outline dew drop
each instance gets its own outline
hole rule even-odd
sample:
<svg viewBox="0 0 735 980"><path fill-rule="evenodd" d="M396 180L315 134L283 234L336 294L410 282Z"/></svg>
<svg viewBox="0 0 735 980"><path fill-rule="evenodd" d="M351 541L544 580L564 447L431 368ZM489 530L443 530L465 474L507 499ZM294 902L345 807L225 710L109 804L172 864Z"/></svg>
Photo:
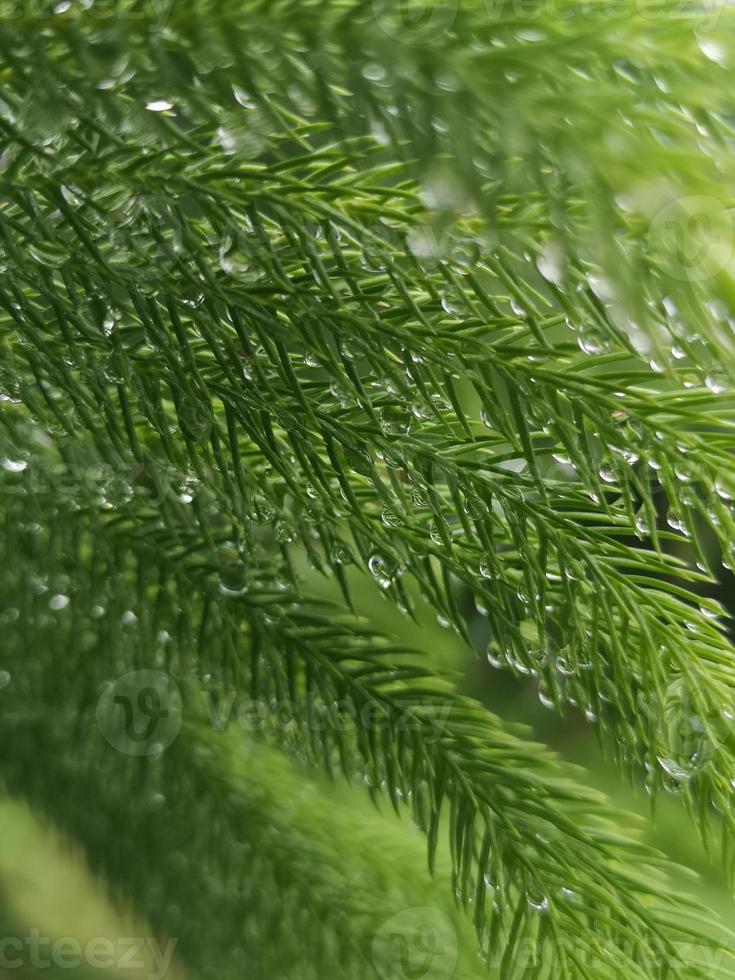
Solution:
<svg viewBox="0 0 735 980"><path fill-rule="evenodd" d="M515 316L521 319L526 318L527 312L523 306L513 297L510 302L510 307Z"/></svg>
<svg viewBox="0 0 735 980"><path fill-rule="evenodd" d="M27 467L29 463L25 460L14 460L6 457L1 460L0 463L5 471L12 473L18 473L23 472Z"/></svg>
<svg viewBox="0 0 735 980"><path fill-rule="evenodd" d="M295 530L288 522L280 521L274 525L275 538L282 543L290 543L294 541L295 537Z"/></svg>
<svg viewBox="0 0 735 980"><path fill-rule="evenodd" d="M705 386L712 392L718 394L725 393L728 389L728 380L724 373L718 372L712 372L705 377Z"/></svg>
<svg viewBox="0 0 735 980"><path fill-rule="evenodd" d="M149 797L148 804L150 810L159 810L165 805L166 799L165 795L159 792L155 792Z"/></svg>
<svg viewBox="0 0 735 980"><path fill-rule="evenodd" d="M727 63L727 50L724 44L718 41L710 39L698 39L698 45L703 54L711 61L723 66Z"/></svg>
<svg viewBox="0 0 735 980"><path fill-rule="evenodd" d="M571 466L572 464L570 458L560 453L552 453L552 457L555 461L561 465L566 466Z"/></svg>
<svg viewBox="0 0 735 980"><path fill-rule="evenodd" d="M604 353L606 346L604 341L601 335L588 330L586 332L578 336L578 344L581 350L585 353L592 356L596 356Z"/></svg>
<svg viewBox="0 0 735 980"><path fill-rule="evenodd" d="M504 652L500 650L498 646L495 642L492 642L488 645L486 657L490 666L496 669L504 668L508 666L508 661Z"/></svg>
<svg viewBox="0 0 735 980"><path fill-rule="evenodd" d="M667 515L667 524L674 530L681 532L686 532L687 529L686 524L682 517L676 512L670 509Z"/></svg>
<svg viewBox="0 0 735 980"><path fill-rule="evenodd" d="M386 528L396 528L400 527L402 522L400 517L396 512L386 508L381 512L381 521Z"/></svg>
<svg viewBox="0 0 735 980"><path fill-rule="evenodd" d="M678 763L674 760L663 756L658 756L657 759L661 767L667 775L677 783L686 782L691 776L695 766Z"/></svg>
<svg viewBox="0 0 735 980"><path fill-rule="evenodd" d="M635 519L635 529L637 534L640 538L644 538L650 535L651 531L651 525L647 515L643 512L640 512Z"/></svg>
<svg viewBox="0 0 735 980"><path fill-rule="evenodd" d="M530 908L541 914L547 913L549 906L548 898L541 894L527 893L527 901Z"/></svg>
<svg viewBox="0 0 735 980"><path fill-rule="evenodd" d="M442 518L433 519L429 529L429 534L432 541L436 544L440 546L444 544L445 538L448 534L446 523Z"/></svg>
<svg viewBox="0 0 735 980"><path fill-rule="evenodd" d="M561 285L563 280L563 263L561 251L557 243L550 243L539 257L536 262L537 269L543 278L555 285Z"/></svg>
<svg viewBox="0 0 735 980"><path fill-rule="evenodd" d="M362 69L363 77L370 81L377 82L382 80L385 78L386 74L385 68L381 65L376 63L368 63Z"/></svg>
<svg viewBox="0 0 735 980"><path fill-rule="evenodd" d="M237 86L233 86L233 95L238 104L247 109L253 109L257 108L257 104L252 97L245 91Z"/></svg>
<svg viewBox="0 0 735 980"><path fill-rule="evenodd" d="M247 567L244 562L237 560L227 564L220 572L219 590L221 594L230 597L238 597L244 595L247 590Z"/></svg>
<svg viewBox="0 0 735 980"><path fill-rule="evenodd" d="M381 588L386 589L390 588L393 583L397 570L395 564L379 553L375 553L369 559L368 564L368 568L373 577Z"/></svg>
<svg viewBox="0 0 735 980"><path fill-rule="evenodd" d="M538 692L539 700L543 707L550 709L554 709L555 705L553 700L544 686L540 686Z"/></svg>

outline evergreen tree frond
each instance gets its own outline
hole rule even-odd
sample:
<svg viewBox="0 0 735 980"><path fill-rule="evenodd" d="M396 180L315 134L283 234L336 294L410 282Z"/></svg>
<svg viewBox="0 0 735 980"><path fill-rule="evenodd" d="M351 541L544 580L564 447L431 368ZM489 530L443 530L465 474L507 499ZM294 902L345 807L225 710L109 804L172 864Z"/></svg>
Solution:
<svg viewBox="0 0 735 980"><path fill-rule="evenodd" d="M377 917L369 898L398 879L376 853L356 894L330 848L326 803L314 803L304 829L278 816L278 778L269 779L270 749L252 747L252 772L208 729L190 672L208 675L215 700L246 692L259 704L280 703L287 723L278 741L303 759L367 784L427 832L430 864L447 839L456 899L473 910L482 948L507 976L589 977L713 976L711 967L685 963L676 946L697 938L653 851L617 834L607 804L540 747L451 686L432 664L356 616L354 564L409 616L418 591L443 624L469 639L464 607L471 598L487 620L490 665L533 677L549 708L580 707L621 763L647 770L647 789L679 792L706 840L720 826L732 879L735 659L727 614L712 592L722 567L735 561L732 267L724 252L735 242L725 184L732 168L731 122L719 94L733 14L705 27L703 13L663 5L649 25L641 12L622 22L572 4L523 25L505 1L400 5L372 1L164 5L133 0L111 6L3 4L0 47L6 65L0 112L0 255L0 454L6 551L20 560L0 573L14 683L39 703L6 719L19 748L3 769L9 785L61 821L126 897L140 903L151 873L133 850L181 847L135 803L148 781L163 780L183 835L189 806L204 829L190 844L202 867L185 885L185 869L156 867L158 893L141 910L169 930L161 905L186 890L188 925L206 916L214 937L202 957L187 948L188 962L204 974L246 914L270 938L284 913L292 916L295 948L263 949L262 973L296 974L304 906L320 928L311 938L313 972L343 968L364 976ZM128 670L164 670L181 681L188 711L182 734L155 763L125 760L89 733L102 682ZM231 842L247 821L258 876L220 919L208 911L230 874L243 875L244 858L231 865ZM331 606L311 598L302 562L338 581L345 603ZM89 766L99 763L113 774L97 824L89 815ZM47 785L31 761L58 743L64 746L57 782ZM119 807L134 823L129 852L107 853ZM685 265L682 254L703 244L705 266ZM530 940L538 960L521 964L517 951ZM346 839L349 816L329 815ZM291 865L293 906L282 899Z"/></svg>
<svg viewBox="0 0 735 980"><path fill-rule="evenodd" d="M7 663L19 688L38 691L40 705L10 715L15 750L3 773L10 788L63 818L99 868L129 897L150 896L140 910L158 923L165 896L181 891L180 875L189 875L188 863L162 879L160 895L142 887L151 869L121 850L110 864L105 850L121 800L128 800L140 815L130 814L132 847L156 833L178 847L170 821L161 822L156 807L174 799L172 815L192 852L191 823L205 828L201 848L210 850L212 833L223 845L213 877L229 868L235 828L247 826L254 850L270 852L256 830L268 833L274 819L255 789L261 777L230 757L232 701L246 693L258 709L250 723L305 758L367 785L374 796L388 798L399 814L406 806L428 837L430 867L446 839L452 859L452 884L460 904L473 907L474 922L487 959L520 976L528 965L521 952L532 941L540 963L553 962L560 977L608 977L611 963L627 976L662 976L680 961L678 947L694 941L716 949L723 940L690 931L671 912L690 908L687 898L672 899L656 853L615 830L619 823L604 797L584 790L558 762L472 700L460 696L408 650L391 643L364 624L285 588L282 576L259 565L250 573L225 547L195 539L177 557L168 536L131 535L123 504L116 518L102 517L91 535L72 513L47 541L47 531L13 521L7 551L23 556L24 581L12 570L5 574L7 595L28 597L8 628ZM105 715L89 714L113 661L118 672L165 668L183 693L184 730L160 757L129 759L101 740L95 726L106 732ZM322 947L313 950L313 962L346 961L375 933L353 934L364 913L348 902L349 929L328 918ZM85 828L89 800L99 767L114 772L106 819ZM346 905L333 888L351 888L346 879L309 884L308 866L325 860L307 851L302 888L314 887L326 907L310 909L320 922L328 908ZM72 784L70 810L59 813L59 786L29 760L64 745L56 779ZM49 590L71 585L66 569L73 570L74 616L58 621L61 605ZM223 941L245 911L235 903L230 920L217 915ZM190 885L207 907L212 903L211 889L196 878ZM292 854L279 838L280 858L296 878ZM26 650L43 643L44 656L28 660ZM47 707L53 697L63 706L55 718ZM262 900L263 873L257 870L257 902ZM594 907L595 931L583 926ZM144 845L154 854L164 845L160 840ZM284 908L275 901L277 921L282 928ZM139 619L132 609L155 611ZM335 934L346 942L332 950ZM279 948L282 967L289 956ZM202 915L197 902L189 914Z"/></svg>
<svg viewBox="0 0 735 980"><path fill-rule="evenodd" d="M249 743L247 735L207 731L186 722L170 751L156 761L127 757L92 736L75 731L67 717L26 717L12 728L16 754L2 770L9 792L19 793L82 845L91 867L109 884L113 897L134 906L153 927L163 949L174 940L176 956L198 977L216 977L246 970L249 977L374 976L371 947L382 923L405 909L428 904L447 919L456 935L460 962L456 975L465 980L487 974L479 969L465 927L435 883L424 882L421 890L405 883L416 878L420 865L409 835L384 831L379 840L376 819L321 794L304 773L286 765L281 754ZM29 759L42 757L56 760L49 772L29 774ZM353 874L344 875L344 861L348 855ZM101 787L96 773L102 769L108 775ZM59 756L58 742L74 749Z"/></svg>
<svg viewBox="0 0 735 980"><path fill-rule="evenodd" d="M149 282L138 282L138 268L122 264L109 280L89 281L87 268L73 259L59 271L30 262L11 239L6 239L14 277L0 295L13 334L25 340L7 364L8 388L17 391L25 374L59 394L51 407L34 396L34 413L70 433L77 415L112 469L136 465L156 487L192 479L205 483L238 536L261 496L279 517L282 536L304 540L315 562L338 570L353 550L399 604L410 603L398 572L410 572L444 618L465 629L449 581L459 579L488 612L494 660L542 677L547 697L559 706L571 698L610 729L632 757L655 768L654 787L685 769L695 752L706 766L689 789L726 809L735 751L722 707L732 697L732 654L716 604L700 595L712 572L692 570L668 551L689 540L700 563L707 561L702 541L708 528L728 550L734 534L730 494L731 420L711 415L723 398L686 385L676 368L662 380L628 349L597 357L571 346L560 313L550 315L549 329L516 323L498 311L492 283L461 264L460 244L432 271L417 265L404 243L416 225L408 186L398 196L366 173L351 174L329 148L304 156L288 179L263 173L249 192L243 174L221 175L211 188L190 189L180 155L171 156L172 182L200 217L192 223L177 219L188 244L172 266L155 250L146 256ZM96 241L94 223L68 222L62 255L113 253L122 258L114 215L108 214ZM51 184L17 207L17 230L25 228L27 254L40 254L38 214L53 215L64 195ZM676 745L681 727L662 720L676 704L703 719L702 745ZM402 245L364 223L380 205L401 219ZM257 244L241 256L234 244L243 225ZM144 238L151 216L144 209L140 221L123 235ZM319 552L307 540L315 521L325 541ZM471 292L485 314L465 319ZM453 282L460 310L439 290ZM349 208L330 203L337 193L349 198ZM176 444L169 433L178 424L185 438ZM380 270L371 265L371 248L379 248ZM521 289L506 270L505 285ZM309 184L326 167L332 173Z"/></svg>
<svg viewBox="0 0 735 980"><path fill-rule="evenodd" d="M30 15L24 2L9 2L4 54L26 84L19 101L42 132L52 114L57 131L76 116L82 99L94 127L121 120L110 91L124 100L126 134L149 129L143 106L171 101L187 130L203 124L216 131L224 151L247 162L287 146L308 147L307 134L336 133L341 142L359 132L372 132L423 179L425 194L441 224L462 210L480 214L492 230L538 258L544 267L569 266L564 296L585 323L589 301L604 303L613 314L612 333L645 334L656 361L669 361L672 348L696 351L695 362L717 374L732 353L728 330L717 311L733 297L726 255L694 277L682 269L682 253L697 253L702 222L726 250L732 242L729 198L723 189L730 166L732 131L724 91L734 19L726 4L710 7L663 2L654 9L620 3L564 4L562 9L530 5L519 12L511 2L407 2L398 9L384 0L314 3L299 1L238 5L199 2L183 10L151 2L110 4L99 11L74 8L52 18L53 2L37 0ZM29 63L49 68L30 82L43 107L30 95L20 47Z"/></svg>

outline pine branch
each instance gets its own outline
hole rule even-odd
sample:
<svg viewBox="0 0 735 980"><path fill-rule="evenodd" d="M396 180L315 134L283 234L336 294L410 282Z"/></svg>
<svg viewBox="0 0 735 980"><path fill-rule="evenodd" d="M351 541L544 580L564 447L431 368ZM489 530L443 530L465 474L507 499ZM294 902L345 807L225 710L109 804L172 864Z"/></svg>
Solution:
<svg viewBox="0 0 735 980"><path fill-rule="evenodd" d="M235 590L230 567L220 580L217 553L196 537L177 558L167 537L130 534L141 518L121 513L98 522L90 541L78 519L57 530L52 549L43 548L43 567L51 582L60 582L65 562L75 569L74 613L68 623L53 621L34 595L33 546L23 558L31 581L13 584L8 593L29 596L12 630L13 672L20 687L31 685L41 694L50 682L64 707L61 719L70 729L51 733L52 744L69 745L75 730L89 726L88 707L111 658L119 671L162 665L184 684L193 664L199 674L231 678L218 692L222 699L231 685L264 704L275 702L282 725L276 733L301 754L367 782L372 792L387 796L399 813L405 800L428 837L430 866L444 833L448 833L456 895L465 906L473 902L475 924L490 961L502 956L505 970L513 971L517 949L533 939L541 963L553 961L560 977L607 977L611 958L626 976L664 976L680 962L676 942L708 941L671 917L672 908L687 909L686 899L672 903L668 885L656 870L660 857L640 844L619 837L605 799L569 781L568 773L539 747L521 740L478 704L455 694L407 651L389 644L367 627L300 599L260 567ZM179 751L166 754L165 797L191 792L193 801L213 793L214 772L241 768L209 761L208 735L199 750L184 740ZM10 767L13 787L33 799L39 791L21 747ZM85 648L76 654L77 666L69 662L70 642L95 608L105 609L98 630L86 631ZM24 664L30 638L49 637L49 649L42 663ZM101 744L86 735L84 751L72 753L72 765L91 769L86 754ZM179 759L178 752L201 762L210 789L195 784L193 764ZM29 752L49 721L31 717ZM130 628L128 607L157 612ZM161 644L160 636L177 638L153 663L146 654ZM22 554L28 531L14 532L8 548ZM126 778L140 778L133 774L115 781L116 795L129 796ZM69 680L61 686L56 677L62 662ZM27 723L23 715L10 720L21 732ZM118 577L113 595L108 585L113 568ZM211 820L196 820L207 829L205 840L210 841ZM185 596L201 596L201 604L183 603ZM104 661L95 654L102 643L107 648ZM87 575L82 556L93 555ZM230 841L222 827L215 838ZM592 909L595 929L588 929Z"/></svg>
<svg viewBox="0 0 735 980"><path fill-rule="evenodd" d="M663 383L640 363L626 374L618 365L630 352L591 358L548 331L536 342L530 327L510 346L486 296L484 340L467 342L461 317L447 315L437 297L440 278L458 279L451 264L403 281L399 249L366 228L367 248L356 237L355 216L368 215L376 190L364 194L341 168L309 197L303 177L291 212L273 214L272 201L288 195L293 178L263 176L250 199L239 176L222 178L215 198L228 199L232 236L236 236L238 194L242 199L240 218L259 243L248 257L256 283L223 275L221 255L206 263L206 237L188 241L189 262L178 260L164 287L142 288L125 273L117 284L96 283L95 294L110 293L100 308L79 309L75 293L29 265L10 238L7 249L18 275L2 300L9 318L42 354L50 385L74 388L74 407L109 460L111 444L151 470L173 466L219 486L220 507L234 519L245 517L243 497L262 491L278 511L285 491L295 504L283 512L285 534L306 537L313 522L348 513L355 546L401 604L409 602L396 573L410 571L444 618L465 629L447 585L450 574L464 583L486 610L493 635L492 661L542 676L547 699L559 707L569 698L605 724L633 757L659 771L652 785L685 783L695 812L699 796L726 809L734 749L722 707L732 696L732 649L715 620L722 610L695 591L711 580L661 551L684 536L697 547L705 519L728 548L734 527L728 492L731 419L712 420L716 395L673 386L676 372ZM676 747L660 716L673 697L700 718L702 731ZM121 434L113 385L127 382L123 409L158 434L166 461L146 454L129 421ZM330 205L328 232L318 246L309 246L309 217L330 197L333 182L350 195L349 214ZM86 339L82 363L55 341L20 291L59 318L69 342L77 330ZM263 469L254 487L222 455L228 444L237 457L255 450L280 479L275 491ZM367 318L364 300L375 288L369 248L379 244L388 263L378 305ZM338 528L331 528L332 551L318 559L337 567L353 545ZM488 435L480 435L461 387L470 381L481 400ZM680 534L656 529L658 493L669 499L668 521ZM331 149L301 160L306 174L320 171L335 155ZM553 458L569 459L579 483L550 475ZM202 215L213 202L212 193L188 191ZM29 215L62 199L47 187ZM185 430L185 446L174 446L168 431L173 421ZM625 543L632 535L651 539L659 553ZM79 244L94 253L92 222ZM80 232L70 224L69 255L74 255ZM176 300L206 286L209 299ZM106 409L103 427L93 418L101 396ZM350 289L338 295L329 284L342 277ZM444 582L437 581L430 560L443 563ZM414 227L410 213L403 212L404 236ZM347 255L338 236L352 235ZM244 429L251 447L235 444ZM24 234L38 235L35 216ZM616 366L614 383L602 372ZM115 226L110 214L101 233Z"/></svg>
<svg viewBox="0 0 735 980"><path fill-rule="evenodd" d="M406 860L411 841L385 828L379 840L374 819L320 794L304 773L285 765L280 755L226 733L214 733L187 723L174 744L160 759L125 758L91 732L82 734L64 717L50 718L46 712L14 718L11 733L16 751L1 766L9 792L19 793L81 844L93 869L108 882L114 897L134 906L163 937L176 937L176 954L187 969L203 977L231 975L246 968L249 976L375 976L371 945L383 921L405 909L433 902L436 910L447 904L430 883L424 882L423 894L405 883L416 878L418 862ZM457 975L465 980L483 975L458 920L452 927L463 942ZM405 871L404 884L396 884L396 867ZM39 758L50 763L47 772L38 770ZM344 859L349 854L351 875L344 874ZM101 786L98 772L107 774Z"/></svg>
<svg viewBox="0 0 735 980"><path fill-rule="evenodd" d="M422 43L396 30L392 8L361 2L215 5L203 1L169 10L131 0L109 21L92 8L33 19L25 5L6 4L0 44L7 65L0 123L7 145L2 157L0 327L6 539L27 564L24 581L4 569L7 599L18 612L17 670L50 702L57 695L83 717L108 666L208 667L218 684L327 705L344 697L354 714L377 704L388 726L379 738L368 726L315 738L299 708L291 719L292 748L407 802L435 851L444 807L458 898L475 901L476 925L504 976L522 975L513 953L530 936L541 955L574 938L557 963L559 977L662 976L680 967L674 944L689 933L669 916L655 854L613 837L603 801L565 780L563 769L474 703L458 697L422 662L361 624L313 604L301 589L292 559L299 547L317 570L334 573L351 604L346 566L356 560L410 614L412 578L444 623L467 635L458 590L471 594L490 622L490 663L538 677L542 699L552 707L576 704L610 736L619 759L648 767L650 788L679 791L706 837L716 805L731 853L733 651L723 611L706 593L720 569L711 542L733 563L731 274L725 261L702 283L677 274L677 244L692 245L691 196L707 195L711 238L728 242L731 127L717 96L731 14L705 40L703 20L664 5L650 26L637 14L622 24L569 7L570 17L543 13L531 33L503 3L432 7ZM253 802L224 760L197 769L196 801L217 778L233 821ZM27 652L68 604L68 642L77 651L78 675L56 641L27 665ZM32 741L49 737L37 718L13 776L16 787L50 805L27 766ZM72 832L93 841L86 815L70 804ZM314 897L316 919L334 895L328 875ZM683 242L662 238L657 213L674 220ZM183 743L172 762L173 786L189 764ZM56 580L58 604L42 612L48 575ZM101 600L100 574L115 575L117 595ZM557 898L572 876L580 904ZM161 651L157 637L165 624L178 643ZM190 755L209 750L209 740L196 731ZM488 872L497 901L485 919ZM140 837L157 834L141 816ZM42 546L46 571L33 570Z"/></svg>

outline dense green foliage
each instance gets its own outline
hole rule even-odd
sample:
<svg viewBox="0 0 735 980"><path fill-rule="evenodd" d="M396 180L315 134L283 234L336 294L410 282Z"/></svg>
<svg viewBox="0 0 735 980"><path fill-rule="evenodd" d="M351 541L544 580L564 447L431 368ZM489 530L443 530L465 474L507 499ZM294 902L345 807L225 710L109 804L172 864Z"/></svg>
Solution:
<svg viewBox="0 0 735 980"><path fill-rule="evenodd" d="M3 679L14 695L2 718L4 783L82 845L92 866L161 933L178 937L181 961L194 977L376 976L375 930L401 908L434 903L448 911L463 938L457 976L499 975L586 979L730 975L723 935L669 884L664 863L576 772L454 687L438 658L393 640L360 615L367 582L411 617L422 602L466 640L470 600L486 618L491 667L533 677L549 708L579 707L617 763L644 777L650 794L677 793L705 839L721 832L727 872L734 872L735 654L713 583L735 556L733 230L728 189L735 168L728 91L732 15L691 5L451 3L429 5L358 2L14 3L0 1L0 189L0 441L4 562L0 574ZM159 671L173 682L170 744L122 745L109 682L138 670ZM336 804L305 770L312 764L356 785ZM264 714L245 740L222 722L243 701ZM381 835L376 817L359 804L365 789L403 815ZM437 883L422 883L409 822L425 833ZM334 577L341 600L316 596L314 571ZM692 942L717 954L691 958Z"/></svg>

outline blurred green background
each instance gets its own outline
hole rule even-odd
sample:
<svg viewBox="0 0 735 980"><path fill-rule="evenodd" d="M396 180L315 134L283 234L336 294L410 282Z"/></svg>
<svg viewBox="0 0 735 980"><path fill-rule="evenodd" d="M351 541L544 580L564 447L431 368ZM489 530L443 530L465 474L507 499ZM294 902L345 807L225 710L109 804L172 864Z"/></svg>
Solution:
<svg viewBox="0 0 735 980"><path fill-rule="evenodd" d="M359 612L369 617L374 626L391 631L448 671L457 672L460 686L504 718L528 724L534 736L554 749L562 757L585 768L578 778L604 791L618 807L639 814L645 838L677 862L697 872L697 877L681 875L682 887L698 896L729 925L735 918L716 849L708 855L677 797L658 798L654 816L641 777L625 778L605 756L590 725L579 712L570 709L563 718L540 704L536 681L492 669L482 653L487 642L485 618L468 604L466 611L476 650L471 650L456 634L438 624L429 608L417 600L417 624L396 609L364 575L354 571L351 576ZM32 928L49 937L74 937L83 946L93 937L109 937L114 943L127 936L154 936L147 924L136 921L132 912L114 902L105 883L94 879L78 849L35 817L24 803L8 800L0 804L0 937L25 937ZM424 892L423 843L418 833L409 836L386 804L370 826L374 835L385 834L385 845L404 849L408 869L415 868L417 901L434 902L452 912L446 883ZM156 974L149 956L136 965L104 970L90 967L33 969L30 965L0 972L1 977L61 976L145 978ZM371 805L362 789L331 784L315 773L320 790L335 802L365 810L368 821ZM468 916L467 929L459 929L460 959L457 976L463 975L462 964L472 963L478 954ZM302 563L301 574L312 592L328 597L337 595L335 582L321 577ZM191 976L175 958L165 977L170 980ZM233 948L242 938L233 936Z"/></svg>

